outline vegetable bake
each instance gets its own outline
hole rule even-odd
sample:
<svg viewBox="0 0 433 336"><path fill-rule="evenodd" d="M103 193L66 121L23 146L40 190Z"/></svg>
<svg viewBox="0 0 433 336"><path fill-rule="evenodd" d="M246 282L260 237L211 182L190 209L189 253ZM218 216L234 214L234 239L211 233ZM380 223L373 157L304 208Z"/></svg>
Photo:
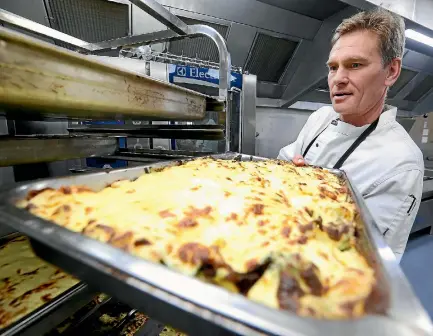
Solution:
<svg viewBox="0 0 433 336"><path fill-rule="evenodd" d="M56 190L48 189L30 192L27 199L19 202L18 206L26 209L35 215L52 221L68 229L107 243L137 256L166 266L182 273L222 287L274 308L293 311L302 316L330 319L356 318L366 314L369 301L376 283L374 270L357 248L356 208L343 179L324 169L313 167L296 167L291 163L277 160L244 162L233 160L219 160L204 158L152 171L132 181L124 180L115 182L100 191L94 191L84 186L66 186Z"/></svg>
<svg viewBox="0 0 433 336"><path fill-rule="evenodd" d="M27 238L23 235L8 242L4 245L0 246L0 330L10 325L53 299L57 296L79 283L77 279L61 271L38 258L34 255Z"/></svg>

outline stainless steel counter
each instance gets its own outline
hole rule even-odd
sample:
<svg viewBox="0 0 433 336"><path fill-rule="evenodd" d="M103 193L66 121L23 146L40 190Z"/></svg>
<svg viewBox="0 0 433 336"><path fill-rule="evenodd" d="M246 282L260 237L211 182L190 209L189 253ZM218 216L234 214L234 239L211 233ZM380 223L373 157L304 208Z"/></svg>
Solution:
<svg viewBox="0 0 433 336"><path fill-rule="evenodd" d="M422 200L433 197L433 177L425 177L423 187Z"/></svg>
<svg viewBox="0 0 433 336"><path fill-rule="evenodd" d="M422 198L419 210L412 228L411 233L415 233L416 232L430 227L430 233L433 234L433 170L429 169L425 169L425 173L423 185L423 189Z"/></svg>

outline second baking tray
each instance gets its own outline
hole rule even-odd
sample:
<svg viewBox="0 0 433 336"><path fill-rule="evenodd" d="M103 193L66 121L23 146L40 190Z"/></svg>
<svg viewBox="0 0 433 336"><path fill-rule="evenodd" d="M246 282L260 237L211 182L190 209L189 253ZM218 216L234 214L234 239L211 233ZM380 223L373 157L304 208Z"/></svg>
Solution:
<svg viewBox="0 0 433 336"><path fill-rule="evenodd" d="M10 336L14 335L29 336L42 335L49 331L59 323L79 309L91 300L93 296L93 292L88 287L85 283L79 283L55 297L47 303L36 309L30 312L25 316L5 328L0 328L0 336ZM0 247L3 246L12 240L21 236L19 233L13 233L0 238Z"/></svg>
<svg viewBox="0 0 433 336"><path fill-rule="evenodd" d="M384 243L361 197L348 181L351 192L361 214L360 233L361 249L375 269L378 280L378 286L375 292L376 304L382 306L384 315L369 315L356 320L331 321L300 317L290 312L277 310L255 303L240 295L231 293L221 288L181 274L162 266L133 256L123 251L39 218L14 206L15 201L24 198L30 190L36 190L49 187L54 188L70 185L86 185L98 191L118 179L133 179L149 171L149 167L161 167L177 163L165 162L142 167L32 182L13 189L3 195L4 204L0 208L0 218L6 223L34 238L32 244L37 254L44 259L58 266L119 299L147 313L154 318L178 328L192 335L213 335L230 334L253 335L267 334L276 335L393 335L430 335L433 329L430 321L396 262L392 252ZM233 153L213 156L220 159L252 160L265 160L261 158ZM336 174L348 179L342 171L332 171Z"/></svg>

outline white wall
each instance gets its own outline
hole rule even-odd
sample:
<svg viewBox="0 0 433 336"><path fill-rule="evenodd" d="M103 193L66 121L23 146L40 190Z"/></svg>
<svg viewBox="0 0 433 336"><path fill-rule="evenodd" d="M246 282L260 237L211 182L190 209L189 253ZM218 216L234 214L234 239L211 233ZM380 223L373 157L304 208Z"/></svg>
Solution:
<svg viewBox="0 0 433 336"><path fill-rule="evenodd" d="M312 112L311 111L292 109L284 109L264 107L258 107L256 111L256 132L259 134L256 138L256 155L264 157L276 158L281 148L296 140L297 137L303 126Z"/></svg>

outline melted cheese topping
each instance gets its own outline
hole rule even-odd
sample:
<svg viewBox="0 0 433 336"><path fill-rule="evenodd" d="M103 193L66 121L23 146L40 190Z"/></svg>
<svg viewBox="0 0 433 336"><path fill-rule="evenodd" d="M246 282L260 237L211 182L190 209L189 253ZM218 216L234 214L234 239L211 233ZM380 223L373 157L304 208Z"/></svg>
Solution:
<svg viewBox="0 0 433 336"><path fill-rule="evenodd" d="M25 237L19 237L0 247L0 330L6 327L53 299L60 294L78 283L79 281L50 265L44 262L35 256L32 251L29 243Z"/></svg>
<svg viewBox="0 0 433 336"><path fill-rule="evenodd" d="M181 165L169 167L144 175L133 181L118 181L98 192L77 186L31 192L27 199L17 203L36 215L52 221L67 228L121 248L137 256L156 262L161 262L173 269L243 294L252 299L276 308L295 310L299 315L323 318L345 318L363 316L365 303L375 283L374 271L355 248L356 208L344 183L339 177L323 169L312 167L296 167L289 162L277 161L242 162L207 158L190 161Z"/></svg>

